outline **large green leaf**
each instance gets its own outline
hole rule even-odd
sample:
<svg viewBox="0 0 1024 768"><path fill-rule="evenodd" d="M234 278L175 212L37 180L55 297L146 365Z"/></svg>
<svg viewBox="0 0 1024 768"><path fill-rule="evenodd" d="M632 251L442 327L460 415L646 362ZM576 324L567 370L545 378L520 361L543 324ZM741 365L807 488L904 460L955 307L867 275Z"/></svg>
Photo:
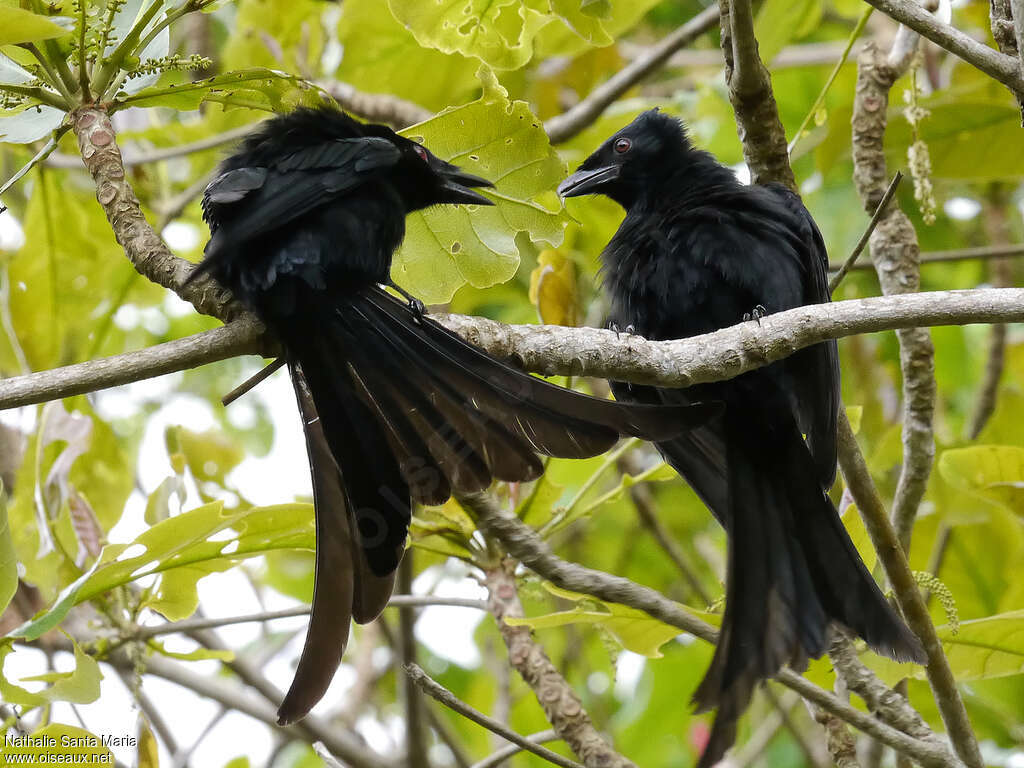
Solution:
<svg viewBox="0 0 1024 768"><path fill-rule="evenodd" d="M768 64L790 41L799 39L815 29L820 21L822 13L822 0L764 0L755 19L755 33L761 58Z"/></svg>
<svg viewBox="0 0 1024 768"><path fill-rule="evenodd" d="M957 682L994 678L1024 673L1024 609L960 623L956 633L948 626L937 627L937 633ZM903 677L914 677L925 680L925 667L911 664L899 664L872 654L866 654L864 660L890 685Z"/></svg>
<svg viewBox="0 0 1024 768"><path fill-rule="evenodd" d="M411 289L427 303L447 302L464 282L482 288L510 279L519 266L518 234L525 231L533 241L560 244L568 218L553 190L566 169L550 146L543 129L524 101L512 101L489 68L480 68L484 94L477 101L445 111L427 121L404 130L402 134L428 145L434 153L492 181L496 188L482 192L496 203L493 207L467 206L440 206L408 216L406 238L395 259L392 274L398 284Z"/></svg>
<svg viewBox="0 0 1024 768"><path fill-rule="evenodd" d="M436 2L423 2L419 0L388 0L388 5L395 16L416 38L421 45L449 53L457 53L478 58L493 67L500 69L519 69L533 56L533 40L538 31L552 20L551 16L529 7L524 0L440 0Z"/></svg>
<svg viewBox="0 0 1024 768"><path fill-rule="evenodd" d="M314 549L315 543L312 507L308 504L284 504L230 512L218 500L164 521L146 530L130 544L108 545L91 569L65 589L50 609L10 632L8 636L34 639L59 624L73 606L142 577L187 568L198 578L216 570L223 570L239 560L277 549ZM183 617L182 607L195 602L190 598L173 604L169 597L157 603L175 617Z"/></svg>
<svg viewBox="0 0 1024 768"><path fill-rule="evenodd" d="M3 701L31 708L58 701L84 704L96 701L100 695L100 682L102 678L97 661L87 654L72 640L74 646L75 668L72 672L53 672L21 679L25 682L39 682L50 683L48 687L36 692L29 691L0 675L0 691ZM12 639L0 639L0 669L3 669L5 658L14 651Z"/></svg>
<svg viewBox="0 0 1024 768"><path fill-rule="evenodd" d="M938 460L938 469L944 479L952 485L973 495L1001 505L1024 517L1024 448L1005 445L978 445L944 451Z"/></svg>
<svg viewBox="0 0 1024 768"><path fill-rule="evenodd" d="M23 9L9 6L0 6L0 45L5 45L30 42L59 37L67 34L68 30L56 23L50 17L39 15Z"/></svg>
<svg viewBox="0 0 1024 768"><path fill-rule="evenodd" d="M479 84L474 75L479 63L458 53L446 54L434 49L421 46L410 31L397 21L391 13L377 0L345 0L338 28L338 40L344 47L343 57L336 74L338 79L355 84L361 91L386 93L410 100L431 110L438 110L470 99ZM373 45L364 44L367 39L373 39ZM422 75L426 72L431 74L427 79Z"/></svg>

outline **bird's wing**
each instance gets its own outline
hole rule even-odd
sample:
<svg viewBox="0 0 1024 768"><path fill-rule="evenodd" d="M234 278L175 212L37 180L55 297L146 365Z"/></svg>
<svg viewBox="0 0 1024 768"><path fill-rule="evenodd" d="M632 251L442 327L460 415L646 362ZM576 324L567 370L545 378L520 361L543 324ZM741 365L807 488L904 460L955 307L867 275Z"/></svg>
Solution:
<svg viewBox="0 0 1024 768"><path fill-rule="evenodd" d="M334 140L301 148L265 168L236 168L222 173L207 187L203 200L204 216L230 232L229 236L211 241L211 245L221 241L236 245L257 240L316 208L362 185L399 161L401 152L395 144L381 137L360 137ZM207 258L214 256L208 247Z"/></svg>
<svg viewBox="0 0 1024 768"><path fill-rule="evenodd" d="M838 350L836 340L830 340L800 351L791 358L790 370L794 372L794 379L797 389L797 412L798 422L807 439L823 488L830 489L836 477L837 449L836 441L838 410L841 406L841 389ZM785 186L772 184L768 186L783 202L791 217L799 246L798 253L805 271L804 304L830 302L828 283L828 254L823 238L816 224L799 197Z"/></svg>

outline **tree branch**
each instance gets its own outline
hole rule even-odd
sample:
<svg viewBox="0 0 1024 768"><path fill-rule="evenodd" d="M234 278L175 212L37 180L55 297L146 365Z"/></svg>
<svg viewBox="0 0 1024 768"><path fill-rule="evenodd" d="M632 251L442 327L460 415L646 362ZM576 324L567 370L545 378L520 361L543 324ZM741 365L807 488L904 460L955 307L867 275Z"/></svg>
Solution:
<svg viewBox="0 0 1024 768"><path fill-rule="evenodd" d="M893 590L898 604L910 627L922 642L928 659L925 669L948 734L960 758L971 768L983 767L976 740L954 678L922 596L910 570L907 558L875 487L844 410L839 413L838 438L839 461L845 479Z"/></svg>
<svg viewBox="0 0 1024 768"><path fill-rule="evenodd" d="M922 328L898 330L903 388L903 410L902 427L903 461L892 508L892 518L901 544L908 553L915 517L924 495L934 459L935 446L932 426L935 404L934 348L929 330ZM884 148L889 93L896 80L904 74L917 48L918 38L914 33L898 35L889 56L884 55L871 43L866 44L858 59L857 82L852 121L852 139L855 183L865 209L876 209L887 190L884 179L888 177ZM889 295L916 293L920 287L919 247L913 224L896 203L887 206L870 238L870 251L883 293Z"/></svg>
<svg viewBox="0 0 1024 768"><path fill-rule="evenodd" d="M499 540L510 554L532 570L560 587L631 607L711 643L717 641L717 631L713 627L688 613L683 607L651 589L622 578L561 560L536 533L513 514L502 509L494 498L485 493L460 495L459 502L475 516L481 530L487 535ZM787 668L780 671L775 679L798 693L804 698L834 714L850 724L901 753L908 754L927 768L949 768L960 765L946 750L922 742L856 709Z"/></svg>
<svg viewBox="0 0 1024 768"><path fill-rule="evenodd" d="M198 311L227 321L245 313L228 292L206 274L184 288L183 284L195 265L174 255L145 219L134 191L125 177L125 169L110 117L100 106L87 105L78 108L69 114L83 160L94 181L97 199L104 211L118 242L137 271L157 284L175 291L180 297L193 304Z"/></svg>
<svg viewBox="0 0 1024 768"><path fill-rule="evenodd" d="M470 768L496 768L501 765L509 758L524 750L521 747L515 744L510 744L496 751L484 759L470 766ZM552 741L558 740L558 737L554 730L546 730L529 735L525 737L529 741L540 744Z"/></svg>
<svg viewBox="0 0 1024 768"><path fill-rule="evenodd" d="M1005 245L991 244L990 245L950 250L942 250L921 252L919 260L920 265L939 264L972 260L981 260L1000 259L1024 256L1024 244L1009 244ZM868 263L855 263L850 267L850 271L865 270L873 270L875 265ZM836 273L842 268L842 264L831 262L828 268L830 272Z"/></svg>
<svg viewBox="0 0 1024 768"><path fill-rule="evenodd" d="M911 0L865 0L872 6L1005 85L1016 95L1024 92L1024 76L1017 60L976 41L961 31L936 19L933 15Z"/></svg>
<svg viewBox="0 0 1024 768"><path fill-rule="evenodd" d="M722 27L721 44L726 63L725 69L730 99L735 112L739 137L743 146L744 155L754 183L779 182L795 190L796 184L789 162L785 132L780 120L772 89L770 74L759 58L757 41L754 35L751 0L719 0Z"/></svg>
<svg viewBox="0 0 1024 768"><path fill-rule="evenodd" d="M671 55L712 28L718 22L719 14L718 9L712 6L701 12L651 47L606 81L597 86L582 100L564 113L546 120L544 127L552 144L562 143L574 137L598 119L603 112L629 89L667 63Z"/></svg>
<svg viewBox="0 0 1024 768"><path fill-rule="evenodd" d="M727 379L785 357L802 348L828 339L907 327L1024 321L1024 288L991 288L870 298L803 306L764 317L758 323L746 322L709 334L659 343L601 329L538 325L506 325L481 317L436 314L433 318L494 356L515 362L526 370L545 375L582 375L677 388ZM247 317L220 328L134 352L12 378L0 380L0 410L108 388L243 354L260 354L263 342L260 327Z"/></svg>
<svg viewBox="0 0 1024 768"><path fill-rule="evenodd" d="M485 582L489 595L488 604L498 624L499 630L508 650L509 661L533 691L547 718L558 735L588 768L636 768L635 764L614 750L596 729L578 697L539 644L533 640L529 626L511 626L505 623L506 618L523 618L524 612L519 597L514 575L515 561L506 559L485 572Z"/></svg>
<svg viewBox="0 0 1024 768"><path fill-rule="evenodd" d="M417 104L389 94L367 93L358 90L350 84L338 81L320 82L321 87L344 109L358 116L371 121L385 123L396 129L401 129L426 120L432 117L433 113Z"/></svg>
<svg viewBox="0 0 1024 768"><path fill-rule="evenodd" d="M422 690L436 700L467 718L528 751L564 768L585 768L579 764L541 746L511 730L461 701L448 690L432 679L416 664L406 666L406 672Z"/></svg>

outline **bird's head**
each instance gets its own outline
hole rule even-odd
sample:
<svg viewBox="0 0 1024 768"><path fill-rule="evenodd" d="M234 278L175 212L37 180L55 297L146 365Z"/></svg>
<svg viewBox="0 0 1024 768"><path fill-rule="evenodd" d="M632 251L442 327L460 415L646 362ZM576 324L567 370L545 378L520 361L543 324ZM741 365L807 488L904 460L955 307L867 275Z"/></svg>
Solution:
<svg viewBox="0 0 1024 768"><path fill-rule="evenodd" d="M627 209L668 174L683 166L693 150L680 121L653 108L640 115L606 141L581 164L578 169L559 185L558 192L563 198L591 194L604 194Z"/></svg>
<svg viewBox="0 0 1024 768"><path fill-rule="evenodd" d="M391 139L401 152L401 159L394 170L401 181L397 186L410 212L440 204L458 204L494 205L492 201L474 190L479 187L494 187L493 183L483 178L463 171L457 166L441 159L421 144L393 133Z"/></svg>

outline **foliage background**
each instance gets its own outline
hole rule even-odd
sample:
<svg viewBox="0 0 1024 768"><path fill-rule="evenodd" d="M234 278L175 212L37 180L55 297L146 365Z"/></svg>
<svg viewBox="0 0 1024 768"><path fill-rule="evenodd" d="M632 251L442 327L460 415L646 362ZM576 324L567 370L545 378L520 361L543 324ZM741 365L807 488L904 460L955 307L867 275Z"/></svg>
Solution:
<svg viewBox="0 0 1024 768"><path fill-rule="evenodd" d="M363 92L391 94L440 115L407 133L499 184L500 206L490 211L437 211L414 217L394 275L399 284L451 310L510 322L601 323L597 255L622 216L607 200L572 200L563 211L553 189L564 173L618 127L655 104L685 120L696 143L737 167L743 162L714 29L568 141L551 148L541 126L701 9L699 2L515 0L457 3L243 0L208 7L172 25L159 54L200 54L212 62L205 73L171 70L128 86L116 124L125 155L141 157L224 134L345 83ZM290 394L279 380L225 410L218 398L260 366L256 358L239 358L127 388L4 413L2 464L6 506L0 516L0 603L11 601L0 624L6 633L44 609L26 644L0 643L4 727L14 729L16 704L30 730L47 722L99 732L135 730L133 706L116 671L92 657L127 649L141 674L150 654L169 656L203 675L220 675L224 647L284 688L301 641L303 621L269 622L211 637L133 639L136 624L273 609L308 599L312 587L309 488ZM961 632L941 632L989 764L1012 765L1024 744L1024 548L1024 390L1024 334L1010 327L995 411L978 437L967 437L989 353L989 327L934 328L938 393L935 427L938 460L915 528L910 558L914 570L934 572L951 594ZM137 274L118 246L76 155L74 136L65 133L53 155L5 193L0 232L0 369L5 377L137 349L218 325ZM1020 242L1024 169L1019 107L1000 85L929 44L914 73L938 216L926 225L909 183L898 192L925 253ZM851 181L850 128L855 72L851 56L818 109L811 108L866 6L856 0L763 0L756 30L790 140L808 113L812 117L791 158L802 192L836 262L848 254L868 222ZM602 623L552 621L536 635L618 749L641 766L690 765L705 732L708 717L691 715L687 700L711 657L708 645L685 638L663 644L638 622L615 634ZM643 525L621 476L658 465L649 448L630 447L629 462L553 461L536 487L498 489L535 527L568 515L573 523L549 526L550 540L562 556L651 586L698 610L708 607ZM420 662L459 698L528 734L548 727L531 691L508 669L494 620L431 607L420 614ZM180 755L198 740L191 765L319 765L308 744L239 714L196 703L178 687L128 671L128 689L145 695L171 726ZM359 629L322 713L384 751L402 750L404 711L393 663L395 613L389 610L381 627ZM842 340L845 403L859 409L859 439L882 495L892 497L901 460L898 346L893 334ZM201 152L130 165L130 179L146 212L178 254L197 261L206 237L195 195L225 149L212 144ZM722 595L725 537L683 482L658 469L649 484L658 514L712 603ZM414 533L416 590L480 595L465 565L472 526L453 505L425 512ZM7 179L30 160L56 126L44 113L12 106L0 119L0 178ZM923 290L1021 284L1019 262L983 258L924 265ZM766 765L816 764L823 734L798 705L784 726L748 760ZM500 744L478 727L438 709L453 741L476 760ZM886 142L890 168L905 166L913 129L894 102ZM990 42L987 3L965 2L951 11L954 25ZM529 616L573 607L529 580L522 588ZM835 298L877 295L874 272L854 271ZM908 695L933 727L942 729L927 687L915 673ZM776 705L760 695L743 723L740 742L750 739ZM245 82L189 87L194 78L258 68ZM888 42L896 25L875 13L862 36ZM11 62L32 65L23 48L0 44L0 80ZM141 3L86 6L92 20L110 8L130 23ZM455 765L451 752L432 731L431 765ZM113 751L126 764L147 759L143 745ZM858 518L850 511L844 519L871 560ZM835 681L826 663L808 673L827 688ZM948 603L931 601L935 623L949 624ZM22 677L49 670L74 673L29 684ZM160 764L170 765L175 746L159 740ZM889 683L907 673L872 662ZM893 88L894 99L914 87L908 76ZM44 632L65 616L68 635ZM71 15L80 7L57 3L50 12ZM541 765L540 759L518 756L511 765ZM83 641L69 654L68 636Z"/></svg>

